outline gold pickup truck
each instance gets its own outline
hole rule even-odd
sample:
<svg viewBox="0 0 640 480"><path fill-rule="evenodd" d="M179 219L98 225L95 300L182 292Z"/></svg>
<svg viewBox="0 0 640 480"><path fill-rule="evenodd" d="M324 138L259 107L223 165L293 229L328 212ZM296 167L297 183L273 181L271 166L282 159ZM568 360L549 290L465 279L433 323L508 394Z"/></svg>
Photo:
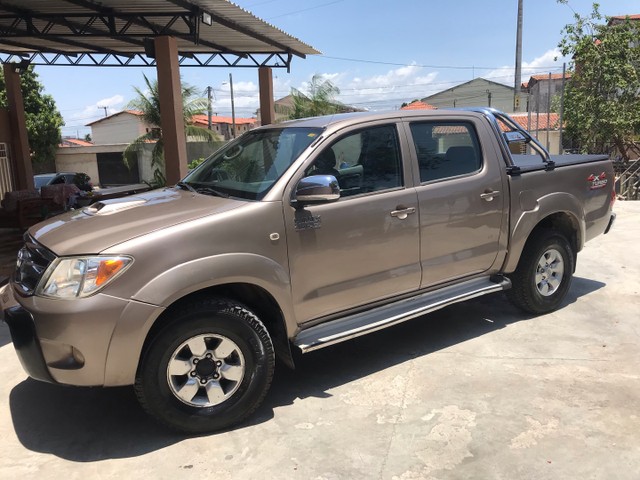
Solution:
<svg viewBox="0 0 640 480"><path fill-rule="evenodd" d="M467 299L504 290L517 307L540 315L560 307L569 289L578 254L586 241L611 229L615 196L613 167L607 157L578 155L552 156L505 114L490 109L350 114L304 119L255 129L224 146L175 186L119 199L103 201L40 223L28 230L13 279L0 292L0 307L24 369L35 379L71 385L98 386L133 385L143 408L168 426L192 433L223 429L244 419L257 408L271 385L276 360L292 367L294 348L304 353L387 327Z"/></svg>

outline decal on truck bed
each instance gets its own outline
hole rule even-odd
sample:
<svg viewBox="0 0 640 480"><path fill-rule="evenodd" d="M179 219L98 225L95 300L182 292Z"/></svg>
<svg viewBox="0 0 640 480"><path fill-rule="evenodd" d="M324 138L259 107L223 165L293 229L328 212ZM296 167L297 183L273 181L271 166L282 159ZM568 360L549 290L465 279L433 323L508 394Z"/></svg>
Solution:
<svg viewBox="0 0 640 480"><path fill-rule="evenodd" d="M607 185L608 181L606 178L606 174L607 173L603 172L599 175L591 174L587 179L588 182L590 182L590 190L593 190L603 188Z"/></svg>

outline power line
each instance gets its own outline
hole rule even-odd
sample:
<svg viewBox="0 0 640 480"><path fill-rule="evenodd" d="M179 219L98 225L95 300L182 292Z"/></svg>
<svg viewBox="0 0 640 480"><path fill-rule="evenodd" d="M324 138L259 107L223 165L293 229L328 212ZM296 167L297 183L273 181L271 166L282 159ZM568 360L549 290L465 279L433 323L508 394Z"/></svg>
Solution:
<svg viewBox="0 0 640 480"><path fill-rule="evenodd" d="M311 7L290 12L282 14L267 18L266 20L272 20L278 18L299 13L307 12L308 11L313 10L342 2L346 0L335 0L333 1L321 4Z"/></svg>
<svg viewBox="0 0 640 480"><path fill-rule="evenodd" d="M336 57L325 55L319 55L314 58L323 58L335 60L364 63L386 65L392 66L425 68L442 69L475 70L473 69L486 70L494 70L504 68L511 68L504 66L491 67L468 65L469 66L438 65L432 65L411 63L413 64L376 61L363 59L359 59L340 57ZM543 70L551 68L560 68L556 65L552 66L526 67L530 69Z"/></svg>

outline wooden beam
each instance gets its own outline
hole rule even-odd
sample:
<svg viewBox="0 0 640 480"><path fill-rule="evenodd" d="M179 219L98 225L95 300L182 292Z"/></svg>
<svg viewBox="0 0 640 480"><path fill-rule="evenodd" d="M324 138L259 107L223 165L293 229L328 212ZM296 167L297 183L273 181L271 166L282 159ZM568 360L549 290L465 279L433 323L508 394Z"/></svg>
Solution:
<svg viewBox="0 0 640 480"><path fill-rule="evenodd" d="M10 125L14 139L12 143L12 152L13 164L15 168L14 174L16 183L16 189L34 189L33 171L32 167L24 107L23 97L21 89L20 74L15 71L16 65L11 63L3 65Z"/></svg>
<svg viewBox="0 0 640 480"><path fill-rule="evenodd" d="M182 96L179 70L177 44L176 38L167 36L161 36L154 39L157 66L158 88L160 106L162 134L164 145L165 168L167 184L173 185L187 175L187 155Z"/></svg>
<svg viewBox="0 0 640 480"><path fill-rule="evenodd" d="M258 71L259 76L260 104L260 117L261 125L267 125L275 122L275 110L274 106L273 83L271 68L269 67L261 66Z"/></svg>

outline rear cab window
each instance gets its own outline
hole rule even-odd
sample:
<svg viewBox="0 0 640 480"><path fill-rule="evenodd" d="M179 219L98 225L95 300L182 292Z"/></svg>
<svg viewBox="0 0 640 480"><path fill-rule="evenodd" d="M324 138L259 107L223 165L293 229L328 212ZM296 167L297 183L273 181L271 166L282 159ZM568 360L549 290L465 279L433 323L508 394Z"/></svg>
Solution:
<svg viewBox="0 0 640 480"><path fill-rule="evenodd" d="M482 154L476 131L470 122L445 121L439 122L430 121L426 122L413 122L409 125L417 156L421 183L445 179L474 173L482 169Z"/></svg>

